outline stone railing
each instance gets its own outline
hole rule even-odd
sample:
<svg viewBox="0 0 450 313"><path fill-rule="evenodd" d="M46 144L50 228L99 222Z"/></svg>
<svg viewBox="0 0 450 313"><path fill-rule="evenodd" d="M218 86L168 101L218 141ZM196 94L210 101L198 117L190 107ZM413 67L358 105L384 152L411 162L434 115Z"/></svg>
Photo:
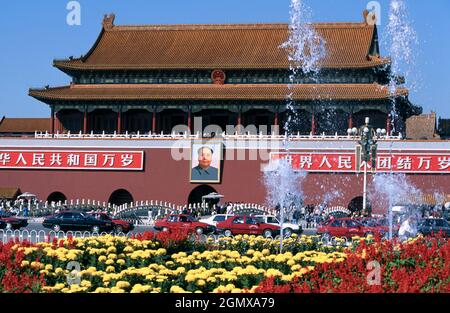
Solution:
<svg viewBox="0 0 450 313"><path fill-rule="evenodd" d="M304 135L299 133L290 135L290 136L275 134L252 134L248 133L244 134L227 134L224 132L219 135L201 134L198 131L196 134L184 133L173 133L169 134L148 132L150 133L130 133L126 132L122 134L118 134L115 132L112 134L106 134L104 131L100 134L92 132L87 134L81 132L77 133L71 133L70 131L66 133L61 133L57 132L54 134L39 132L35 132L35 138L38 139L144 139L158 139L173 140L188 139L215 138L222 138L226 140L288 140L310 140L314 141L321 140L348 140L354 141L359 139L357 136L345 135L344 136L336 134L332 135L328 135L324 133L320 135ZM403 139L401 132L398 136L385 136L380 138L381 141L397 141Z"/></svg>

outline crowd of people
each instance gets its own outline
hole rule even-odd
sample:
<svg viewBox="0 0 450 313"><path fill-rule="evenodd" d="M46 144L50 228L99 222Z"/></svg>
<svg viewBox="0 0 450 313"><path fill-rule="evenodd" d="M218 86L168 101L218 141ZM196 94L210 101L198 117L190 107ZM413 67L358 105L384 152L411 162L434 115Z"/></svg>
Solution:
<svg viewBox="0 0 450 313"><path fill-rule="evenodd" d="M229 215L242 213L247 214L264 214L273 215L281 220L281 212L280 207L270 208L255 204L250 204L242 202L227 202L215 204L205 203L185 205L170 209L161 207L153 208L149 212L149 218L156 219L164 216L169 213L174 214L187 214L199 218L203 216L207 216L219 214L225 214ZM289 208L284 210L284 222L288 222L297 224L307 228L313 228L325 222L331 218L338 217L350 217L355 218L364 217L363 211L345 212L338 211L332 212L323 205L318 205L298 206L293 204ZM64 205L57 206L47 205L35 199L29 200L24 199L18 200L4 200L0 199L0 212L5 212L14 216L27 217L40 217L69 209ZM404 219L394 221L397 225L405 222L407 216L414 214L416 220L427 218L442 218L449 219L450 207L450 203L443 205L429 206L425 205L417 206L404 206L405 212L410 212L407 214L403 214ZM102 210L108 213L112 214L111 208L94 207L84 208L89 211L96 210ZM373 217L378 217L387 221L388 217L387 211L385 214ZM413 219L404 225L405 233L409 228L408 223L414 223ZM397 214L395 218L400 218L402 214Z"/></svg>
<svg viewBox="0 0 450 313"><path fill-rule="evenodd" d="M251 214L252 210L255 214L260 214L262 213L275 216L280 219L280 208L278 207L272 209L262 206L251 204L247 204L243 202L226 202L222 204L209 205L208 203L204 204L184 206L181 213L190 215L194 217L209 216L219 214L224 214L231 215L237 212L243 212L247 211ZM327 215L321 206L310 206L302 207L293 205L284 211L284 221L292 223L299 224L302 222L306 223L307 227L319 224L320 223L327 219ZM180 213L175 210L170 213Z"/></svg>
<svg viewBox="0 0 450 313"><path fill-rule="evenodd" d="M175 214L179 213L191 215L195 217L207 216L219 214L227 214L231 215L235 212L241 212L245 210L252 210L263 211L268 214L273 212L269 209L265 207L259 205L253 204L249 204L242 202L226 202L222 204L212 204L212 205L207 202L201 204L187 205L183 207L181 212L178 212L175 208L171 213Z"/></svg>
<svg viewBox="0 0 450 313"><path fill-rule="evenodd" d="M15 216L19 216L28 217L30 212L30 207L36 206L36 203L26 200L14 200L0 199L0 212L4 212Z"/></svg>

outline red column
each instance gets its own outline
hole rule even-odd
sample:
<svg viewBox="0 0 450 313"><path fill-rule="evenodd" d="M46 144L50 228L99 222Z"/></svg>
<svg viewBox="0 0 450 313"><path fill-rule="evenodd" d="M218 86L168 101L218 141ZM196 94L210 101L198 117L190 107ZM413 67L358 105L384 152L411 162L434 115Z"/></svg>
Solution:
<svg viewBox="0 0 450 313"><path fill-rule="evenodd" d="M87 110L84 111L83 124L83 133L86 134L87 134Z"/></svg>
<svg viewBox="0 0 450 313"><path fill-rule="evenodd" d="M390 136L391 134L391 116L392 115L388 114L386 123L386 127L387 135Z"/></svg>
<svg viewBox="0 0 450 313"><path fill-rule="evenodd" d="M121 134L122 131L121 126L122 126L121 123L121 112L119 108L118 117L117 132L119 134Z"/></svg>
<svg viewBox="0 0 450 313"><path fill-rule="evenodd" d="M279 126L279 113L277 112L276 111L274 117L274 121L273 125L274 125L272 128L272 132L279 132L278 133L279 134L281 133L278 126ZM276 134L278 134L276 133L274 133Z"/></svg>
<svg viewBox="0 0 450 313"><path fill-rule="evenodd" d="M56 132L62 133L63 132L62 129L62 125L60 120L59 113L55 113L55 124Z"/></svg>
<svg viewBox="0 0 450 313"><path fill-rule="evenodd" d="M351 113L349 114L348 123L348 128L351 129L353 128L353 114Z"/></svg>
<svg viewBox="0 0 450 313"><path fill-rule="evenodd" d="M153 111L152 118L152 133L156 133L156 111Z"/></svg>
<svg viewBox="0 0 450 313"><path fill-rule="evenodd" d="M242 115L241 108L239 108L238 115L237 114L236 129L238 134L242 134L243 130L242 123Z"/></svg>
<svg viewBox="0 0 450 313"><path fill-rule="evenodd" d="M189 109L188 114L188 118L187 125L190 133L191 131L192 133L192 127L191 129L192 123L192 118L191 109Z"/></svg>
<svg viewBox="0 0 450 313"><path fill-rule="evenodd" d="M316 135L316 124L315 115L313 112L312 116L312 120L311 129L312 135Z"/></svg>
<svg viewBox="0 0 450 313"><path fill-rule="evenodd" d="M55 132L55 115L54 108L52 105L51 112L51 133L54 134Z"/></svg>

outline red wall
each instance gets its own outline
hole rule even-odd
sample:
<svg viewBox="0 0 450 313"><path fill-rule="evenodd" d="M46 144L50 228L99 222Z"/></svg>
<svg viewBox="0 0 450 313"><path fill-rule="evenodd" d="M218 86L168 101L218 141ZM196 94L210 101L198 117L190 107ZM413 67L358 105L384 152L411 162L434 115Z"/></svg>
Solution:
<svg viewBox="0 0 450 313"><path fill-rule="evenodd" d="M162 200L182 205L186 203L190 192L198 185L189 183L189 176L190 166L189 161L174 161L171 156L170 149L144 149L145 153L144 171L140 172L67 171L33 170L0 170L0 187L19 187L22 192L30 192L36 194L38 198L45 201L50 194L57 191L61 192L69 199L86 199L107 201L112 193L118 189L125 189L129 191L135 200ZM262 178L261 166L263 162L259 160L253 161L248 160L240 161L224 160L222 184L210 184L216 191L226 196L224 201L238 201L265 204L266 192ZM340 191L340 196L331 201L329 205L339 205L347 207L349 203L354 197L362 196L363 176L354 174L318 174L309 174L304 182L305 204L320 204L323 200L326 193L331 190L336 190ZM410 181L424 192L432 194L436 192L450 194L450 175L409 175ZM379 212L383 210L382 199L374 199L374 209ZM369 187L371 181L369 176Z"/></svg>

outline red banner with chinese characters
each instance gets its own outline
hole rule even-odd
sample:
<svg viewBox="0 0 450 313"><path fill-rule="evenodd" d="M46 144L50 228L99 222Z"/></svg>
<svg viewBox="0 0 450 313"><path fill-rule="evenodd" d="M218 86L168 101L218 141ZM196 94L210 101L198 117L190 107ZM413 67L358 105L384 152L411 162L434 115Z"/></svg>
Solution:
<svg viewBox="0 0 450 313"><path fill-rule="evenodd" d="M128 151L74 151L22 150L0 150L0 169L39 169L62 170L72 169L73 170L100 170L133 171L143 170L143 166L144 152Z"/></svg>
<svg viewBox="0 0 450 313"><path fill-rule="evenodd" d="M376 172L385 173L389 172L402 173L431 173L450 174L450 154L412 153L378 153L376 163ZM303 170L309 172L347 172L349 173L356 172L357 162L355 153L336 153L338 152L322 153L314 152L310 153L302 152L294 152L290 153L273 153L270 160L276 160L282 158L288 158L295 170ZM371 163L368 167L371 171Z"/></svg>

